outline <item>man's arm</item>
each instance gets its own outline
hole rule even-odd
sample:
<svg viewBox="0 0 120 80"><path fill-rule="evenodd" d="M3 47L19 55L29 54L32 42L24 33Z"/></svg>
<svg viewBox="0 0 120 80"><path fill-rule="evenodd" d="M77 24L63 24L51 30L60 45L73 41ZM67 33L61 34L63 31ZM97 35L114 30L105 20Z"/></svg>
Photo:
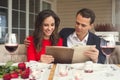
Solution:
<svg viewBox="0 0 120 80"><path fill-rule="evenodd" d="M99 52L98 59L98 63L100 63L104 64L106 58L104 54L103 54L101 49L100 46L100 42L101 38L90 32L89 31L89 35L87 45L96 45L96 48Z"/></svg>

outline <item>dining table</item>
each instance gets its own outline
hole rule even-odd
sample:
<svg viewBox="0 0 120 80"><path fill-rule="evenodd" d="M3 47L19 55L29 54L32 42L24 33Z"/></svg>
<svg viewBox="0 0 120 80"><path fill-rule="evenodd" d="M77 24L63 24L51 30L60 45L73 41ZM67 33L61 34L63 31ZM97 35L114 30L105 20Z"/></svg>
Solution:
<svg viewBox="0 0 120 80"><path fill-rule="evenodd" d="M53 68L52 66L50 73L48 80L53 80L54 75L57 64L53 64ZM120 64L114 64L116 65L120 67Z"/></svg>
<svg viewBox="0 0 120 80"><path fill-rule="evenodd" d="M58 80L56 79L55 78L56 74L55 76L56 72L56 71L59 65L60 65L64 66L65 64L56 64L52 64L52 67L47 70L51 69L50 70L49 75L48 74L48 79L44 79L47 80ZM119 74L120 72L120 64L115 64L115 67L116 65L119 69ZM76 66L82 64L80 63L76 64L75 65ZM67 64L65 65L73 65L75 64ZM104 65L103 63L102 65ZM45 77L44 75L43 77ZM65 78L64 80L66 80ZM42 63L42 65L43 65L43 64ZM114 65L114 64L113 63L113 65ZM47 74L46 73L46 75L47 75ZM0 78L0 80L1 80L1 79Z"/></svg>
<svg viewBox="0 0 120 80"><path fill-rule="evenodd" d="M50 72L49 79L47 80L53 80L54 73L56 68L56 64L53 64L53 66Z"/></svg>

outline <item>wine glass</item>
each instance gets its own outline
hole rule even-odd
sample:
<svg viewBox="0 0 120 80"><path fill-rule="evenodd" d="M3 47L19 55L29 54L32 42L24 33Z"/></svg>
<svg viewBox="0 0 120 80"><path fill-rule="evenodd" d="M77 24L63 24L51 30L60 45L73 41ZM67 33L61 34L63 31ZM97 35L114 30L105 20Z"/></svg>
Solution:
<svg viewBox="0 0 120 80"><path fill-rule="evenodd" d="M4 42L6 50L10 53L11 57L11 61L12 61L12 57L14 53L14 51L18 48L18 44L17 37L15 33L7 33L5 36L5 44Z"/></svg>
<svg viewBox="0 0 120 80"><path fill-rule="evenodd" d="M111 66L109 64L109 58L112 52L114 51L115 47L115 38L113 34L107 34L104 36L102 36L100 44L100 46L104 55L106 56L106 65L107 63L106 68L110 70L107 70L106 75L106 77L113 76L113 74L109 71L111 70Z"/></svg>
<svg viewBox="0 0 120 80"><path fill-rule="evenodd" d="M104 55L106 56L106 64L109 64L109 58L110 54L114 51L115 47L115 42L116 44L115 39L115 38L113 34L107 34L104 36L102 36L100 44L100 46Z"/></svg>
<svg viewBox="0 0 120 80"><path fill-rule="evenodd" d="M58 68L58 74L61 78L62 77L68 76L69 67L66 65L59 65Z"/></svg>

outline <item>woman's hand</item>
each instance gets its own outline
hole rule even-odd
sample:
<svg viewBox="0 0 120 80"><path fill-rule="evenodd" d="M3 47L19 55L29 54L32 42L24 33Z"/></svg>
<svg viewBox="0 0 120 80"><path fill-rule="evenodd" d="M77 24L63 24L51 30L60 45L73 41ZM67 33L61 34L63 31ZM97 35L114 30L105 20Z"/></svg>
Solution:
<svg viewBox="0 0 120 80"><path fill-rule="evenodd" d="M54 62L54 57L50 55L41 55L41 60L40 61L45 63L49 63Z"/></svg>

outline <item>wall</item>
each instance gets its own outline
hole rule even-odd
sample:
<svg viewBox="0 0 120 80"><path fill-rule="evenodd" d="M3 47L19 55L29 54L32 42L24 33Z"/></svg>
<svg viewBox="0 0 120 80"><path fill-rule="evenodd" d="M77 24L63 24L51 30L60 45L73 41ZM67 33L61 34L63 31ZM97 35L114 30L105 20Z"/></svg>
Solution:
<svg viewBox="0 0 120 80"><path fill-rule="evenodd" d="M96 14L96 19L95 23L97 24L98 23L112 23L112 0L57 0L57 12L60 18L61 18L61 22L60 29L64 27L74 27L75 21L75 15L78 10L85 7L88 8L93 9Z"/></svg>
<svg viewBox="0 0 120 80"><path fill-rule="evenodd" d="M118 27L119 33L120 31L120 0L116 0L116 5L115 9L116 17L116 26Z"/></svg>

